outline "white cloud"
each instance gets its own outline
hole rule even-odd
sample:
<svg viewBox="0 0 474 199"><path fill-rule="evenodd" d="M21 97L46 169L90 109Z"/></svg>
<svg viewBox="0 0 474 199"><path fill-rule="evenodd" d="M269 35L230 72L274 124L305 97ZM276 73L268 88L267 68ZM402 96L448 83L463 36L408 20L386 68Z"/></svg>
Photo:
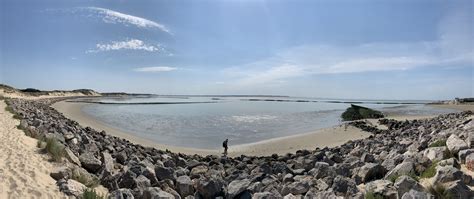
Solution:
<svg viewBox="0 0 474 199"><path fill-rule="evenodd" d="M471 21L468 12L456 12L447 16L440 22L437 40L420 42L400 42L370 43L348 46L326 45L302 45L284 50L270 57L246 64L229 67L222 71L225 76L231 78L234 86L243 86L277 84L284 82L292 78L318 74L330 74L353 73L384 71L395 71L408 70L423 66L438 67L474 66L474 39Z"/></svg>
<svg viewBox="0 0 474 199"><path fill-rule="evenodd" d="M175 67L161 66L157 66L155 67L143 67L134 69L134 71L139 72L168 72L173 71L178 69Z"/></svg>
<svg viewBox="0 0 474 199"><path fill-rule="evenodd" d="M158 45L152 45L146 44L142 41L137 39L128 39L130 40L122 41L113 41L110 43L103 44L103 43L96 44L96 48L97 49L86 51L90 53L93 52L111 51L120 50L141 50L151 52L160 51L164 51L164 49Z"/></svg>
<svg viewBox="0 0 474 199"><path fill-rule="evenodd" d="M142 28L157 28L167 33L172 34L170 30L164 25L151 20L139 17L126 14L108 9L97 7L87 7L85 8L81 8L79 9L85 10L94 14L95 15L87 15L89 16L98 17L102 19L105 23L118 23L126 25L133 25Z"/></svg>

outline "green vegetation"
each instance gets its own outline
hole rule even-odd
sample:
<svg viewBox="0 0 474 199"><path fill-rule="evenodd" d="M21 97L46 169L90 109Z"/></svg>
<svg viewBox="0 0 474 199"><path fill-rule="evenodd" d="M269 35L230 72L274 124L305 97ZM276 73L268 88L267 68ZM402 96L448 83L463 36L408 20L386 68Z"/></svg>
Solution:
<svg viewBox="0 0 474 199"><path fill-rule="evenodd" d="M374 193L371 191L367 192L365 195L365 199L384 199L384 196L376 193Z"/></svg>
<svg viewBox="0 0 474 199"><path fill-rule="evenodd" d="M420 176L419 178L414 172L413 172L407 174L403 174L406 175L410 177L416 181L419 181ZM393 183L401 176L403 175L391 175L393 176L389 176L389 177L388 181L389 180Z"/></svg>
<svg viewBox="0 0 474 199"><path fill-rule="evenodd" d="M64 155L64 146L60 143L58 142L56 138L52 138L46 138L46 145L45 149L48 154L50 154L50 155L54 161L59 162L61 161Z"/></svg>
<svg viewBox="0 0 474 199"><path fill-rule="evenodd" d="M438 161L433 161L435 162L432 162L430 166L426 169L425 170L420 176L420 178L430 178L434 176L435 176L436 172L436 168Z"/></svg>
<svg viewBox="0 0 474 199"><path fill-rule="evenodd" d="M99 180L97 177L90 175L85 175L78 171L73 171L72 174L72 179L77 181L81 183L90 188L91 188L95 187L99 185Z"/></svg>
<svg viewBox="0 0 474 199"><path fill-rule="evenodd" d="M38 139L37 142L37 148L38 148L42 149L46 147L45 144L46 146L46 144L43 139Z"/></svg>
<svg viewBox="0 0 474 199"><path fill-rule="evenodd" d="M453 199L454 197L447 191L443 185L439 184L433 186L433 185L428 187L428 192L432 194L435 198L436 199Z"/></svg>
<svg viewBox="0 0 474 199"><path fill-rule="evenodd" d="M15 112L11 107L7 105L5 108L6 111L9 112L13 114L13 118L16 119L22 119L22 117Z"/></svg>
<svg viewBox="0 0 474 199"><path fill-rule="evenodd" d="M85 189L81 197L83 199L103 199L107 198L107 197L97 193L94 189Z"/></svg>
<svg viewBox="0 0 474 199"><path fill-rule="evenodd" d="M347 108L345 112L343 114L342 112L341 118L345 121L349 121L363 119L376 118L380 118L384 117L382 113L378 111L368 108L351 104L351 107Z"/></svg>
<svg viewBox="0 0 474 199"><path fill-rule="evenodd" d="M442 140L438 140L430 144L429 147L439 147L446 146L446 140L444 139L440 139Z"/></svg>

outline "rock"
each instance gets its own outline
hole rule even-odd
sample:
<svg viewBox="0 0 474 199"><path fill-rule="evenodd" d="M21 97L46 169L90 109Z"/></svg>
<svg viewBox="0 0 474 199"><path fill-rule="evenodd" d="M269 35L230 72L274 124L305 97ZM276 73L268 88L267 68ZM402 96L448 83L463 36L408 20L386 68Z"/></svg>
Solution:
<svg viewBox="0 0 474 199"><path fill-rule="evenodd" d="M399 197L400 196L402 196L407 192L411 190L422 191L423 191L423 187L416 181L412 178L408 176L404 175L396 179L394 186L398 192Z"/></svg>
<svg viewBox="0 0 474 199"><path fill-rule="evenodd" d="M143 192L142 198L145 199L173 199L176 197L171 194L167 192L166 192L161 189L157 187L147 187Z"/></svg>
<svg viewBox="0 0 474 199"><path fill-rule="evenodd" d="M135 180L137 176L135 173L129 170L128 170L122 174L118 181L118 186L121 188L126 188L133 189L137 186L136 184L136 180Z"/></svg>
<svg viewBox="0 0 474 199"><path fill-rule="evenodd" d="M396 176L407 175L416 173L415 172L414 162L402 162L393 169L390 171L385 175L385 179L389 179Z"/></svg>
<svg viewBox="0 0 474 199"><path fill-rule="evenodd" d="M109 153L105 152L103 152L102 155L102 160L101 160L103 164L101 171L102 172L101 174L102 176L113 175L114 173L114 161L112 157Z"/></svg>
<svg viewBox="0 0 474 199"><path fill-rule="evenodd" d="M423 151L423 155L432 161L436 161L443 160L445 157L445 152L447 149L447 148L443 146L444 147L432 147L428 148Z"/></svg>
<svg viewBox="0 0 474 199"><path fill-rule="evenodd" d="M161 166L156 166L155 169L155 174L158 180L163 180L168 179L172 180L174 179L173 172L172 168Z"/></svg>
<svg viewBox="0 0 474 199"><path fill-rule="evenodd" d="M69 148L70 147L65 147L65 151L64 154L67 160L74 164L75 164L79 166L81 166L81 163L79 159Z"/></svg>
<svg viewBox="0 0 474 199"><path fill-rule="evenodd" d="M192 182L190 177L185 175L181 176L179 176L176 181L176 186L178 193L182 196L180 197L184 197L195 194L194 193L194 191L193 182Z"/></svg>
<svg viewBox="0 0 474 199"><path fill-rule="evenodd" d="M203 197L206 198L212 198L216 197L221 193L223 185L220 181L217 180L212 178L210 179L200 178L197 182L196 188L198 193Z"/></svg>
<svg viewBox="0 0 474 199"><path fill-rule="evenodd" d="M146 187L150 187L151 185L150 180L144 176L143 175L139 175L135 180L136 187L142 190L146 189Z"/></svg>
<svg viewBox="0 0 474 199"><path fill-rule="evenodd" d="M457 180L464 179L464 174L458 169L454 167L450 166L446 166L442 167L443 166L437 166L436 169L437 170L435 175L434 177L433 184L443 183Z"/></svg>
<svg viewBox="0 0 474 199"><path fill-rule="evenodd" d="M461 164L465 164L465 160L468 155L472 153L474 153L474 149L466 149L464 150L460 150L458 154L459 159L461 162Z"/></svg>
<svg viewBox="0 0 474 199"><path fill-rule="evenodd" d="M91 153L85 153L80 155L79 159L81 163L82 167L83 167L88 171L92 173L96 173L101 167L102 163L99 159L95 158L95 156Z"/></svg>
<svg viewBox="0 0 474 199"><path fill-rule="evenodd" d="M444 186L446 191L444 191L452 197L450 198L470 198L474 197L474 192L460 180L455 181L451 182L445 184Z"/></svg>
<svg viewBox="0 0 474 199"><path fill-rule="evenodd" d="M460 169L460 166L458 162L455 158L448 158L450 159L446 159L438 162L437 165L440 166L452 166L456 168Z"/></svg>
<svg viewBox="0 0 474 199"><path fill-rule="evenodd" d="M301 199L302 198L301 195L296 196L290 193L290 194L287 195L282 198L284 199Z"/></svg>
<svg viewBox="0 0 474 199"><path fill-rule="evenodd" d="M312 169L308 172L316 178L316 179L323 178L327 176L335 176L335 170L330 168L329 164L325 162L316 162L313 169Z"/></svg>
<svg viewBox="0 0 474 199"><path fill-rule="evenodd" d="M364 162L371 162L371 163L375 162L375 159L373 155L368 153L364 153L361 157L361 161Z"/></svg>
<svg viewBox="0 0 474 199"><path fill-rule="evenodd" d="M250 184L250 180L248 179L245 179L241 180L235 180L230 183L229 184L227 187L227 198L233 198L235 197L247 189Z"/></svg>
<svg viewBox="0 0 474 199"><path fill-rule="evenodd" d="M127 153L124 151L119 152L116 156L116 159L118 163L123 164L125 164L128 158Z"/></svg>
<svg viewBox="0 0 474 199"><path fill-rule="evenodd" d="M388 198L397 198L397 194L398 194L394 187L392 186L392 182L391 182L387 180L376 180L366 184L365 189L366 192L372 192L375 194L380 194Z"/></svg>
<svg viewBox="0 0 474 199"><path fill-rule="evenodd" d="M109 198L112 199L134 199L134 197L130 189L118 189L112 192L111 191Z"/></svg>
<svg viewBox="0 0 474 199"><path fill-rule="evenodd" d="M87 187L84 185L74 180L70 179L68 180L62 179L58 181L57 184L59 187L60 191L64 192L66 195L78 197L82 195L84 191Z"/></svg>
<svg viewBox="0 0 474 199"><path fill-rule="evenodd" d="M470 153L472 154L467 155L465 159L465 164L467 169L471 171L474 171L474 153Z"/></svg>
<svg viewBox="0 0 474 199"><path fill-rule="evenodd" d="M307 181L300 181L298 182L294 182L283 186L281 193L282 195L286 195L290 193L296 195L303 195L308 191L310 187Z"/></svg>
<svg viewBox="0 0 474 199"><path fill-rule="evenodd" d="M474 131L471 130L468 134L467 138L466 139L466 143L468 144L469 148L474 148ZM474 124L474 122L473 121L469 122L472 124L470 125Z"/></svg>
<svg viewBox="0 0 474 199"><path fill-rule="evenodd" d="M465 142L456 135L454 134L452 134L446 141L446 145L449 150L452 154L457 154L460 150L467 149L469 148L466 142Z"/></svg>
<svg viewBox="0 0 474 199"><path fill-rule="evenodd" d="M430 194L425 192L424 192L411 189L411 190L402 195L401 199L431 199L435 197Z"/></svg>
<svg viewBox="0 0 474 199"><path fill-rule="evenodd" d="M67 131L67 133L66 131L63 135L65 140L68 141L76 137L75 136L72 132Z"/></svg>
<svg viewBox="0 0 474 199"><path fill-rule="evenodd" d="M204 165L200 165L198 166L197 166L193 168L192 169L190 173L190 177L193 178L199 178L200 175L204 175L208 170L208 167Z"/></svg>
<svg viewBox="0 0 474 199"><path fill-rule="evenodd" d="M364 182L362 183L368 182L374 180L383 178L386 173L387 172L385 168L378 164L372 163L366 163L366 164L358 169L356 173L356 176L360 182Z"/></svg>
<svg viewBox="0 0 474 199"><path fill-rule="evenodd" d="M310 191L305 195L304 199L344 199L344 197L340 197L335 195L335 193L331 191L327 191L317 192Z"/></svg>
<svg viewBox="0 0 474 199"><path fill-rule="evenodd" d="M253 194L253 199L275 199L282 198L282 196L278 194L271 192L260 192Z"/></svg>
<svg viewBox="0 0 474 199"><path fill-rule="evenodd" d="M342 193L343 194L347 196L349 196L358 192L358 189L356 184L355 181L349 178L341 176L336 176L333 181L332 188L333 191Z"/></svg>
<svg viewBox="0 0 474 199"><path fill-rule="evenodd" d="M57 181L58 180L63 179L67 179L71 177L72 175L72 170L67 167L62 166L64 167L55 168L50 174L51 177Z"/></svg>

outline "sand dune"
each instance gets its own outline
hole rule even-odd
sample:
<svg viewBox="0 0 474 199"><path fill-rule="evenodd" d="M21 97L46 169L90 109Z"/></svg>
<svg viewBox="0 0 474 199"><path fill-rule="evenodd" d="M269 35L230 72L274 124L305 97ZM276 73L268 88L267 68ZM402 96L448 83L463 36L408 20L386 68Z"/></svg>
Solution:
<svg viewBox="0 0 474 199"><path fill-rule="evenodd" d="M36 147L36 139L28 137L20 130L15 127L19 124L19 121L12 118L12 114L5 111L6 105L4 101L0 101L0 177L0 198L67 198L64 194L60 192L53 179L49 175L50 171L53 170L54 165L47 161L48 157L39 153Z"/></svg>

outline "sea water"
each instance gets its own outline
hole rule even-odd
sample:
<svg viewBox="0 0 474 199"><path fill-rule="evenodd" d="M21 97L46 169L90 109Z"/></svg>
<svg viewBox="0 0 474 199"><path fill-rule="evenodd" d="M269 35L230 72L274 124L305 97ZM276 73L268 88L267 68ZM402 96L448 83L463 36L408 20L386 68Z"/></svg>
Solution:
<svg viewBox="0 0 474 199"><path fill-rule="evenodd" d="M155 96L151 97L104 98L97 101L107 104L90 104L83 107L82 111L88 115L108 125L116 128L135 136L151 140L161 144L206 149L216 149L222 146L222 140L229 139L230 144L234 145L251 143L274 138L305 133L341 124L340 115L351 104L348 102L364 103L360 105L380 110L385 113L397 113L411 115L423 115L445 113L454 111L447 109L437 109L421 104L396 104L400 103L414 103L413 101L381 101L327 100L304 98L280 97L212 97L178 96ZM415 103L424 103L416 100Z"/></svg>

